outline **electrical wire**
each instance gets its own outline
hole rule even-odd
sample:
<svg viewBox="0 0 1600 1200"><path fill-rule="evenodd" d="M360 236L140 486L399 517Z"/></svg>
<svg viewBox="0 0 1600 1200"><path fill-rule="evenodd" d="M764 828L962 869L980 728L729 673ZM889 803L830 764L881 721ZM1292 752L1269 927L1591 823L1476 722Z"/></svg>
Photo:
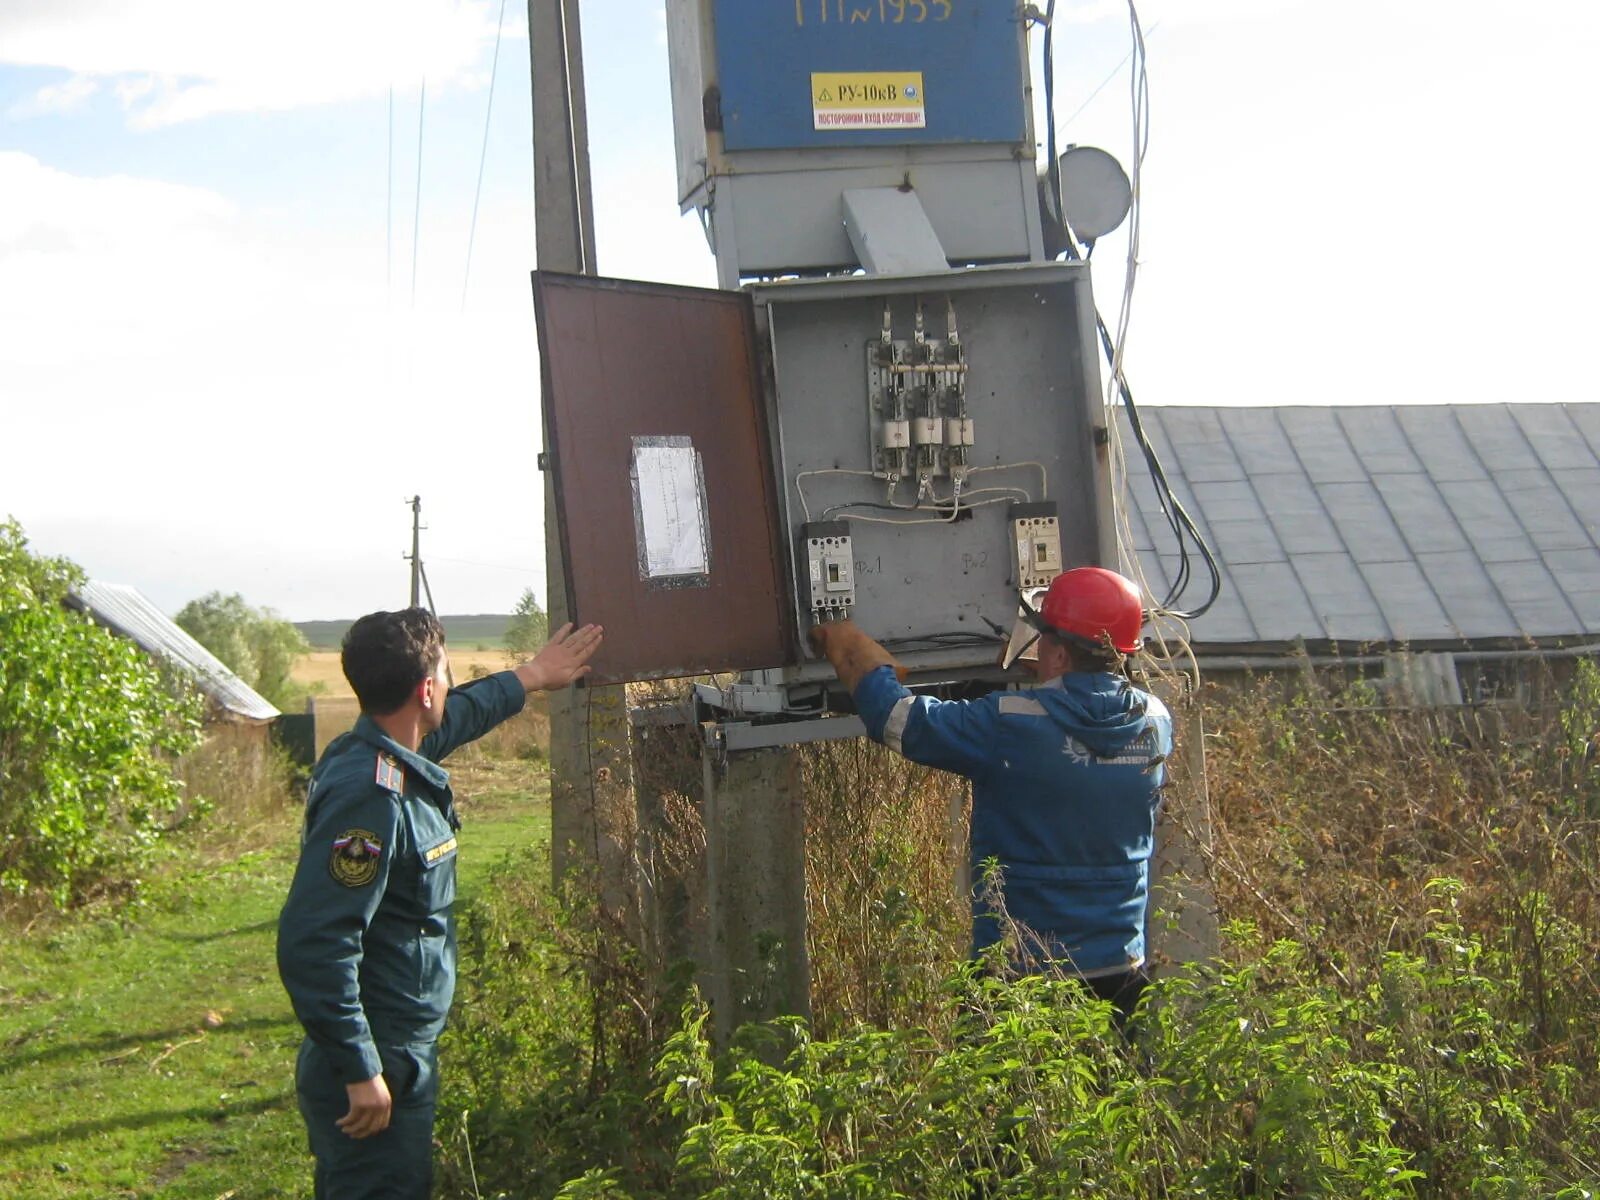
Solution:
<svg viewBox="0 0 1600 1200"><path fill-rule="evenodd" d="M1070 126L1117 76L1135 52L1131 49L1123 57L1116 66L1085 99L1061 125ZM1147 42L1160 27L1162 22L1158 18L1143 34Z"/></svg>
<svg viewBox="0 0 1600 1200"><path fill-rule="evenodd" d="M461 301L461 312L465 310L477 221L491 126L492 109L502 35L506 0L501 0L486 108L483 138L467 247Z"/></svg>
<svg viewBox="0 0 1600 1200"><path fill-rule="evenodd" d="M1214 555L1188 512L1174 493L1161 462L1145 430L1124 369L1133 294L1137 280L1142 214L1142 166L1150 143L1149 91L1144 34L1134 0L1127 0L1131 48L1117 68L1076 111L1080 112L1129 61L1133 149L1130 174L1129 240L1116 335L1112 335L1103 317L1096 312L1096 325L1109 368L1107 406L1112 407L1120 400L1156 491L1158 503L1177 543L1179 562L1168 589L1152 609L1152 616L1168 617L1182 625L1209 610L1220 594L1221 576ZM1053 32L1054 0L1045 11L1044 66L1047 113L1047 146L1051 199L1067 232L1066 252L1071 259L1092 257L1093 241L1086 241L1087 253L1081 256L1066 216L1061 190L1055 130ZM1118 422L1108 422L1112 453L1122 485L1114 499L1114 519L1125 565L1153 599L1134 545L1127 511L1125 458ZM1209 583L1208 594L1201 604L1186 610L1177 607L1192 581L1191 542L1203 560Z"/></svg>
<svg viewBox="0 0 1600 1200"><path fill-rule="evenodd" d="M805 496L802 481L807 478L828 475L843 475L876 478L876 473L868 470L833 468L804 471L799 473L795 477L796 492L800 501L805 522L810 523L812 519L810 513L809 506Z"/></svg>
<svg viewBox="0 0 1600 1200"><path fill-rule="evenodd" d="M1032 467L1039 471L1041 479L1041 491L1039 499L1043 501L1048 499L1048 476L1044 464L1034 461L1025 461L1016 463L1002 464L969 468L968 475L1027 467Z"/></svg>
<svg viewBox="0 0 1600 1200"><path fill-rule="evenodd" d="M412 268L411 281L411 309L415 309L420 222L420 213L423 158L423 138L425 111L426 81L424 76L422 81L419 102L418 140L417 157L417 173L415 195Z"/></svg>
<svg viewBox="0 0 1600 1200"><path fill-rule="evenodd" d="M1007 497L976 501L971 504L957 504L951 508L949 516L901 519L871 517L842 512L837 519L848 521L892 525L953 524L964 513L987 505L1015 503L1014 499ZM838 507L893 508L903 511L899 506L887 506L863 502L855 505L844 505ZM939 506L921 506L917 511L939 511Z"/></svg>
<svg viewBox="0 0 1600 1200"><path fill-rule="evenodd" d="M1067 246L1072 247L1074 236L1069 226L1063 200L1059 162L1054 95L1054 21L1056 0L1048 0L1044 16L1043 58L1047 137L1047 163L1046 167L1052 216L1065 232Z"/></svg>
<svg viewBox="0 0 1600 1200"><path fill-rule="evenodd" d="M391 83L388 95L387 162L386 177L386 304L392 305L392 276L393 180L394 89Z"/></svg>
<svg viewBox="0 0 1600 1200"><path fill-rule="evenodd" d="M525 575L536 574L539 569L532 566L520 566L511 564L495 563L490 563L474 560L466 560L436 555L432 558L436 562L445 562L513 572Z"/></svg>
<svg viewBox="0 0 1600 1200"><path fill-rule="evenodd" d="M795 486L805 522L810 523L812 518L803 483L805 479L828 475L839 475L870 478L883 478L877 472L859 469L827 468L798 472L795 477ZM884 503L862 501L837 504L823 510L820 519L827 520L830 514L846 508L875 508L908 511L926 510L926 506L919 503L901 504L893 502L893 492L896 481L889 481L888 493ZM997 464L969 469L968 475L1030 467L1038 470L1041 478L1041 500L1048 499L1048 479L1046 467L1040 462L1026 461L1017 463ZM1000 486L973 489L960 494L964 496L985 495L1000 492L1021 496L1025 502L1032 500L1032 494L1020 486Z"/></svg>
<svg viewBox="0 0 1600 1200"><path fill-rule="evenodd" d="M954 649L989 648L1006 645L1006 639L993 635L970 631L952 632L910 636L896 639L886 639L881 643L886 649L909 651L929 649Z"/></svg>

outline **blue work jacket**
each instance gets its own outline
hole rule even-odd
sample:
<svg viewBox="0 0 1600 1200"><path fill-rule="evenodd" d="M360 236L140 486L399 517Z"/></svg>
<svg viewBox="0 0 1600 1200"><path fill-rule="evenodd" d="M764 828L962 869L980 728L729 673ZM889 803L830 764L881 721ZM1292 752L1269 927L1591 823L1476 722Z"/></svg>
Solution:
<svg viewBox="0 0 1600 1200"><path fill-rule="evenodd" d="M997 692L973 701L946 701L911 694L885 665L863 677L853 696L870 736L914 761L964 775L972 780L971 855L974 871L974 954L1000 938L1000 922L981 898L983 863L994 858L1002 870L1002 893L1007 913L1043 942L1043 954L1086 976L1126 971L1142 966L1154 826L1172 740L1171 716L1160 700L1109 673L1070 673L1030 690Z"/></svg>
<svg viewBox="0 0 1600 1200"><path fill-rule="evenodd" d="M523 709L526 693L514 673L507 671L449 690L442 724L413 753L390 738L365 714L351 731L330 743L314 770L308 795L298 867L279 919L277 955L280 976L307 1036L325 1051L343 1083L361 1082L383 1070L377 1046L432 1042L442 1030L453 995L456 973L455 892L458 819L448 773L436 762Z"/></svg>

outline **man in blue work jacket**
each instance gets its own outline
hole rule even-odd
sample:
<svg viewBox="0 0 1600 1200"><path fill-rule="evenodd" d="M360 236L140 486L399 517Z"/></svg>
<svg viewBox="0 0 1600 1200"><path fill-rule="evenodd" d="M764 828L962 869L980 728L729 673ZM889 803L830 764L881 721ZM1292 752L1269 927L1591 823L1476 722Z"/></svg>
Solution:
<svg viewBox="0 0 1600 1200"><path fill-rule="evenodd" d="M850 691L870 736L916 762L961 774L972 780L971 855L976 883L973 900L975 955L1002 937L1001 921L985 899L980 874L985 861L998 861L1005 912L1025 932L1022 959L1054 963L1115 1004L1126 1019L1144 989L1145 931L1154 825L1172 737L1171 716L1159 699L1131 685L1119 672L1121 656L1138 651L1143 617L1139 592L1132 582L1110 570L1083 566L1055 578L1032 622L1039 631L1035 689L996 692L978 700L946 702L913 694L900 684L892 655L848 621L818 625L811 637Z"/></svg>
<svg viewBox="0 0 1600 1200"><path fill-rule="evenodd" d="M313 773L306 809L299 864L279 921L278 970L306 1035L298 1056L295 1085L314 1156L316 1200L427 1198L432 1187L432 1130L437 1092L437 1041L451 1005L456 969L454 901L458 820L449 778L437 761L522 710L527 691L561 689L584 675L602 637L598 626L562 627L536 656L515 669L450 689L442 628L426 609L371 613L354 623L342 643L342 666L363 711L352 731L331 742Z"/></svg>

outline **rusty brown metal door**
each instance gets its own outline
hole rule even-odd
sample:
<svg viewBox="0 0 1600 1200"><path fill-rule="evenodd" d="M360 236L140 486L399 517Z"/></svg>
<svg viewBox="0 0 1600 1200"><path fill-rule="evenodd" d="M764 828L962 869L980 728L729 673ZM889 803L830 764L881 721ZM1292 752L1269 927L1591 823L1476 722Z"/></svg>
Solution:
<svg viewBox="0 0 1600 1200"><path fill-rule="evenodd" d="M533 276L546 426L569 600L574 620L603 624L606 636L591 678L599 683L783 666L793 639L786 589L751 304L744 294L537 271Z"/></svg>

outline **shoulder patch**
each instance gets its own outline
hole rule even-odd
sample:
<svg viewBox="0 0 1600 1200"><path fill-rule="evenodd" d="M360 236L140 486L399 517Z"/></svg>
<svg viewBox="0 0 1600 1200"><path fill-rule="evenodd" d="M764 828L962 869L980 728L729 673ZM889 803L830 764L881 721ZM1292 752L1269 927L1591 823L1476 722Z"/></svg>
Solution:
<svg viewBox="0 0 1600 1200"><path fill-rule="evenodd" d="M377 756L375 782L379 787L401 794L404 790L405 778L404 771L399 762L390 754L380 751Z"/></svg>
<svg viewBox="0 0 1600 1200"><path fill-rule="evenodd" d="M349 829L333 840L329 867L331 875L341 885L354 888L368 886L376 879L383 849L382 841L371 831L362 829Z"/></svg>

